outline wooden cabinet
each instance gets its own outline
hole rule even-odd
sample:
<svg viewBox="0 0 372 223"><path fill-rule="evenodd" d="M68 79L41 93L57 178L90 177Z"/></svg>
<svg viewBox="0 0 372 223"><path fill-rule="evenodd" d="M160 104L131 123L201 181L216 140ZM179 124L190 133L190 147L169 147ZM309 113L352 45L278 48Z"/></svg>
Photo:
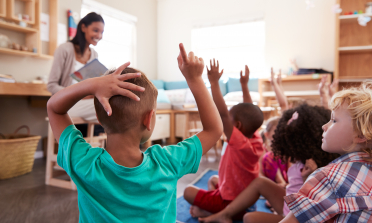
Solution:
<svg viewBox="0 0 372 223"><path fill-rule="evenodd" d="M57 47L58 7L58 0L0 0L0 34L4 34L10 38L10 42L19 44L27 47L29 50L24 51L8 48L0 48L0 54L8 54L22 56L31 56L46 59L52 59L54 52ZM49 8L49 44L42 44L40 37L41 20L40 19L42 5L42 1L48 2ZM24 20L17 14L26 14L30 17L28 20ZM27 26L21 26L19 22L24 22Z"/></svg>
<svg viewBox="0 0 372 223"><path fill-rule="evenodd" d="M364 80L368 78L372 78L372 22L368 22L366 26L359 25L358 18L361 14L349 15L342 15L336 14L336 41L335 64L334 78L339 79L340 82L339 87L343 87L353 85L359 85ZM344 12L357 11L361 10L364 12L366 7L366 3L371 1L369 0L336 0ZM369 16L365 14L362 14L364 16Z"/></svg>

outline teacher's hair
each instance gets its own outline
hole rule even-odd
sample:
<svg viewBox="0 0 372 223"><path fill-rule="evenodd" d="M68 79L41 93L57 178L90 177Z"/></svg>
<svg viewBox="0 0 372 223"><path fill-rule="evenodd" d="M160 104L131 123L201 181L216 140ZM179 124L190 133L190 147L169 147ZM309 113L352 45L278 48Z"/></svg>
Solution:
<svg viewBox="0 0 372 223"><path fill-rule="evenodd" d="M77 31L75 36L71 41L74 45L78 45L79 47L80 52L77 53L83 54L85 50L86 44L85 34L82 30L82 24L84 24L86 28L87 27L92 23L95 22L100 22L104 23L102 16L94 12L92 12L88 14L80 20L77 27Z"/></svg>

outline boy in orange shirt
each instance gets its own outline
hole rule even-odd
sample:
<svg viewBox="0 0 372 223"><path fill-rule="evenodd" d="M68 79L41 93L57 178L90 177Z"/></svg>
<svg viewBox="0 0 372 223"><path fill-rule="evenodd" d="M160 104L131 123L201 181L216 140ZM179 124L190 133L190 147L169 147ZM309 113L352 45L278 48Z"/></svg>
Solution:
<svg viewBox="0 0 372 223"><path fill-rule="evenodd" d="M188 186L184 192L184 198L191 204L190 213L193 217L204 217L222 210L244 190L250 183L253 180L259 176L259 160L264 151L262 139L257 131L263 123L263 114L259 107L253 104L250 96L248 87L249 75L249 69L245 65L245 73L244 77L241 70L241 81L244 102L234 106L228 112L228 110L219 87L219 80L223 72L219 73L219 64L211 61L211 69L207 69L213 98L221 117L224 128L224 132L227 138L228 144L225 151L223 151L219 168L219 176L212 176L208 183L208 191L192 186ZM244 213L242 213L235 217L241 219Z"/></svg>

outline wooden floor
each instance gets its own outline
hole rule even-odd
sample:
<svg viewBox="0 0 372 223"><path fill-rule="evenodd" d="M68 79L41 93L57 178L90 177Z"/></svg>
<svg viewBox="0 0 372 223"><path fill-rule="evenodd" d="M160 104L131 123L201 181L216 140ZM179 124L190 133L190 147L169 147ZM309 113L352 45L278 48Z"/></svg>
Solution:
<svg viewBox="0 0 372 223"><path fill-rule="evenodd" d="M33 170L31 173L18 177L6 180L0 180L0 223L44 223L55 222L59 223L66 222L78 222L79 216L77 197L78 192L45 185L45 169L46 163L44 159L36 159ZM185 187L201 174L205 169L209 168L217 170L219 163L215 158L211 150L208 161L203 157L197 174L189 174L180 179L177 186L178 194L182 194Z"/></svg>

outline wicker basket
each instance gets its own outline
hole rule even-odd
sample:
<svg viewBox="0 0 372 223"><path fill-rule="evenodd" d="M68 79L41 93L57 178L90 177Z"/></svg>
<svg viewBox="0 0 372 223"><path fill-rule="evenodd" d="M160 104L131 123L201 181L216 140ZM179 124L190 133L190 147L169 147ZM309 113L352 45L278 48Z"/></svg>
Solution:
<svg viewBox="0 0 372 223"><path fill-rule="evenodd" d="M22 175L31 172L34 162L34 156L38 143L42 136L35 136L29 135L30 131L28 126L21 126L16 130L14 134L0 136L0 180L7 179ZM29 134L17 134L18 131L23 128L27 128Z"/></svg>

